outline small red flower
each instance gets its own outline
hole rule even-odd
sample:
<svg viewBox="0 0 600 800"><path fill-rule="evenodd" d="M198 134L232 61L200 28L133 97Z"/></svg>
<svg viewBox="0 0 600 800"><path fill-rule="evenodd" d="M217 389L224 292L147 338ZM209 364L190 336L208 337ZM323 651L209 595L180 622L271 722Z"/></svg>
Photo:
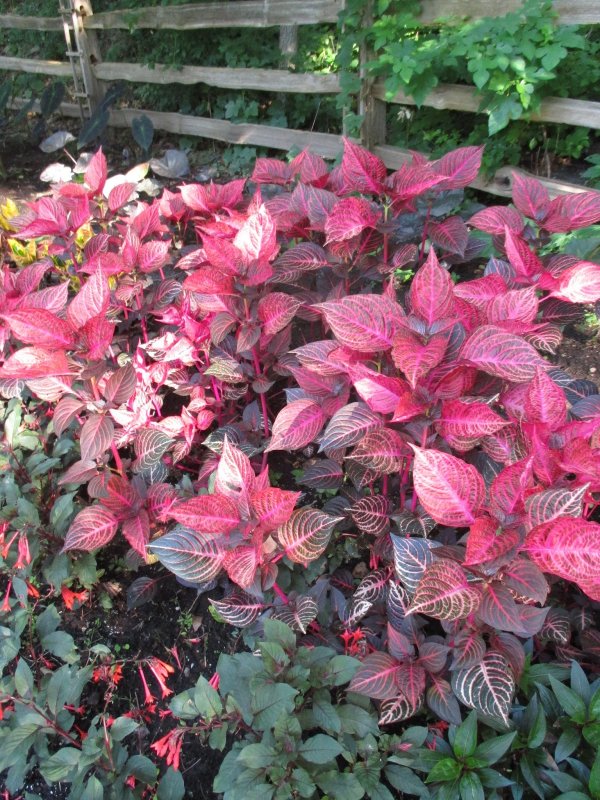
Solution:
<svg viewBox="0 0 600 800"><path fill-rule="evenodd" d="M152 744L151 747L159 757L166 758L166 762L167 766L173 766L173 769L179 770L180 754L183 741L183 736L186 731L186 727L180 727L172 730L166 735Z"/></svg>
<svg viewBox="0 0 600 800"><path fill-rule="evenodd" d="M65 605L68 610L73 610L74 608L78 608L89 598L89 593L85 590L78 592L73 592L65 586L61 586L61 594Z"/></svg>
<svg viewBox="0 0 600 800"><path fill-rule="evenodd" d="M170 665L155 657L151 657L146 663L160 686L163 699L174 692L167 686L165 682L169 675L174 674L174 668Z"/></svg>

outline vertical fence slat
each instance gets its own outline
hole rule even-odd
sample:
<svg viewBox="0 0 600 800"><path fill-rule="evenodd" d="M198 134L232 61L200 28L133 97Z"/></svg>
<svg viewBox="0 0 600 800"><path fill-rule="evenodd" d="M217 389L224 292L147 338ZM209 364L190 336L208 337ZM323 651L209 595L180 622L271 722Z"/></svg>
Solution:
<svg viewBox="0 0 600 800"><path fill-rule="evenodd" d="M372 90L374 79L368 75L367 63L371 60L372 56L367 43L363 42L360 49L360 75L361 83L359 99L359 113L363 118L361 129L361 142L367 149L372 149L376 146L385 144L386 136L386 103L376 98ZM373 14L374 0L367 0L363 13L363 24L365 28L371 26L373 22Z"/></svg>

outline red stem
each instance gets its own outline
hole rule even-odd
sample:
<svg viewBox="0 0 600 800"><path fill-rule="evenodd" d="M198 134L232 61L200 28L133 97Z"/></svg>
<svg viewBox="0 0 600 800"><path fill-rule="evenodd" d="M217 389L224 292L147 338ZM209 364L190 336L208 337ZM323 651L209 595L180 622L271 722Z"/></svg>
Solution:
<svg viewBox="0 0 600 800"><path fill-rule="evenodd" d="M272 588L275 593L282 601L285 605L289 604L289 599L285 593L281 589L275 581Z"/></svg>

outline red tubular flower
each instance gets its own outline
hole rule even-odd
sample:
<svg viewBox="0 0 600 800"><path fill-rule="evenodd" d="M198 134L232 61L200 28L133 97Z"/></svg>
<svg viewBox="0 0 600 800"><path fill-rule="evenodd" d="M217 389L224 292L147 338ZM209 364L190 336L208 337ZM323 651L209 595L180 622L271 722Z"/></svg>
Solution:
<svg viewBox="0 0 600 800"><path fill-rule="evenodd" d="M10 593L12 586L12 580L10 580L8 584L7 588L2 605L0 609L3 612L10 612L11 608L9 600Z"/></svg>
<svg viewBox="0 0 600 800"><path fill-rule="evenodd" d="M209 681L209 685L216 690L218 690L219 686L220 678L217 672L215 672Z"/></svg>
<svg viewBox="0 0 600 800"><path fill-rule="evenodd" d="M173 692L166 684L165 682L169 675L174 673L174 668L170 665L155 657L153 657L147 660L147 665L155 677L161 689L163 699L164 698L172 694Z"/></svg>
<svg viewBox="0 0 600 800"><path fill-rule="evenodd" d="M20 535L18 543L18 558L15 564L15 569L20 569L31 563L31 557L28 540L26 535Z"/></svg>
<svg viewBox="0 0 600 800"><path fill-rule="evenodd" d="M149 688L147 683L146 678L141 665L139 665L138 670L144 689L145 695L144 704L149 705L155 703L156 699L152 694Z"/></svg>
<svg viewBox="0 0 600 800"><path fill-rule="evenodd" d="M77 609L88 599L88 592L84 590L80 592L73 592L65 586L61 586L61 594L65 605L68 610L73 610L77 602Z"/></svg>
<svg viewBox="0 0 600 800"><path fill-rule="evenodd" d="M151 747L159 757L166 758L166 762L167 766L172 766L174 770L179 770L180 758L180 754L183 741L183 736L187 730L183 726L172 730L166 735L152 744Z"/></svg>

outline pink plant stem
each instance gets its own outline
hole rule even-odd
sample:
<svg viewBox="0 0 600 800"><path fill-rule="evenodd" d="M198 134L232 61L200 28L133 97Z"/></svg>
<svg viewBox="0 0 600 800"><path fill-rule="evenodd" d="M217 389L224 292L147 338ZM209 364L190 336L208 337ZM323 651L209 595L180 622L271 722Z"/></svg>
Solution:
<svg viewBox="0 0 600 800"><path fill-rule="evenodd" d="M289 599L287 596L281 589L275 581L272 588L275 593L282 601L285 605L289 604Z"/></svg>
<svg viewBox="0 0 600 800"><path fill-rule="evenodd" d="M426 217L423 227L422 237L420 246L419 259L420 263L423 259L425 250L425 246L427 237L427 229L428 223L430 219L432 207L432 202L429 202Z"/></svg>
<svg viewBox="0 0 600 800"><path fill-rule="evenodd" d="M115 462L117 470L120 475L123 475L124 473L123 465L117 448L113 440L111 443L111 449Z"/></svg>
<svg viewBox="0 0 600 800"><path fill-rule="evenodd" d="M383 479L382 492L383 496L387 497L389 488L389 476L384 474Z"/></svg>

